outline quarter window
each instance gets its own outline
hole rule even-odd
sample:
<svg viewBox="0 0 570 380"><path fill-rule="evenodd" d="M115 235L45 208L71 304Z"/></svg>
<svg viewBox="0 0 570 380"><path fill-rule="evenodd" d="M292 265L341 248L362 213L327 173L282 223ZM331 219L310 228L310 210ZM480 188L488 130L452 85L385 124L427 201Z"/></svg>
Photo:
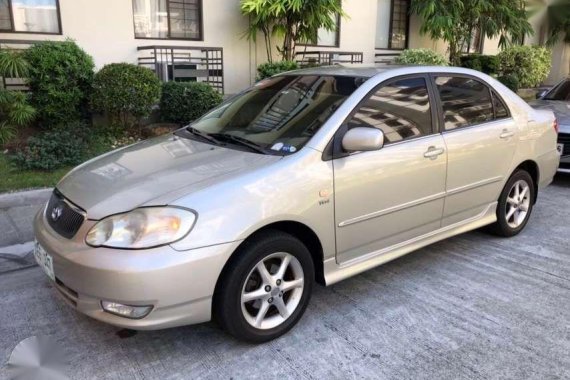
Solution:
<svg viewBox="0 0 570 380"><path fill-rule="evenodd" d="M135 34L135 38L168 39L177 39L202 40L202 20L201 16L202 6L201 0L133 0L133 11Z"/></svg>
<svg viewBox="0 0 570 380"><path fill-rule="evenodd" d="M0 31L5 32L39 33L52 34L60 34L59 4L58 0L0 0Z"/></svg>
<svg viewBox="0 0 570 380"><path fill-rule="evenodd" d="M495 91L492 91L493 100L495 115L495 119L500 119L507 118L509 117L509 113L507 108L505 104L499 96Z"/></svg>
<svg viewBox="0 0 570 380"><path fill-rule="evenodd" d="M425 135L432 134L432 124L430 104L426 81L422 78L411 78L399 80L383 86L374 92L359 108L348 124L349 128L358 127L371 127L380 129L384 132L386 144L392 143Z"/></svg>
<svg viewBox="0 0 570 380"><path fill-rule="evenodd" d="M493 108L490 91L488 87L479 81L471 78L446 76L436 78L436 83L439 93L442 105L445 126L445 130L451 130L467 126L488 122L494 120Z"/></svg>

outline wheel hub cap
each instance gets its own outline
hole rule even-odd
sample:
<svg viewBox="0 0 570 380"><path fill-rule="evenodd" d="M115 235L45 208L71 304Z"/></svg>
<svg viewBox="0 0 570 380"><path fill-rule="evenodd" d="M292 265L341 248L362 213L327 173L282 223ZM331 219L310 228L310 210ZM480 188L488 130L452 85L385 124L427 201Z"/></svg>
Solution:
<svg viewBox="0 0 570 380"><path fill-rule="evenodd" d="M507 205L505 211L505 219L510 228L517 228L524 223L528 215L531 200L530 195L531 194L529 185L525 180L516 181L511 188L507 197Z"/></svg>

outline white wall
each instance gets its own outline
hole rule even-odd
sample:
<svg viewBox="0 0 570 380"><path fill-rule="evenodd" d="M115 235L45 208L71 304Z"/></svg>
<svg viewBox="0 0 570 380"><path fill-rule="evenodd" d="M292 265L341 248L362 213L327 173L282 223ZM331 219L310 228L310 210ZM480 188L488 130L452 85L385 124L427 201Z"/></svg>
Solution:
<svg viewBox="0 0 570 380"><path fill-rule="evenodd" d="M254 80L255 74L250 68L255 68L256 60L266 60L263 48L260 55L255 46L242 36L247 27L247 19L241 15L238 0L204 0L204 41L151 40L134 38L132 0L60 0L60 5L63 36L16 33L0 33L0 39L41 40L62 40L68 37L73 39L94 58L97 68L112 62L137 63L137 47L148 45L223 47L224 51L224 75L226 93L234 93L248 86Z"/></svg>

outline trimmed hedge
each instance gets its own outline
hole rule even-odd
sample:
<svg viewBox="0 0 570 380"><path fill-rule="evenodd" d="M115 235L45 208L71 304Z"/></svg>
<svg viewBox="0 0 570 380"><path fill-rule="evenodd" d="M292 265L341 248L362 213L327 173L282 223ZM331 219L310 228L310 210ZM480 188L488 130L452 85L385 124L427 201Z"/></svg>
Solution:
<svg viewBox="0 0 570 380"><path fill-rule="evenodd" d="M294 61L278 61L280 62L266 63L262 64L257 67L258 77L257 75L257 80L261 80L283 72L299 69L299 65Z"/></svg>
<svg viewBox="0 0 570 380"><path fill-rule="evenodd" d="M40 125L50 128L55 126L68 124L80 119L87 119L89 115L88 108L88 102L94 74L94 63L92 57L87 54L74 41L69 40L61 42L38 42L25 51L24 57L28 64L28 82L31 92L30 103L37 111L37 118Z"/></svg>
<svg viewBox="0 0 570 380"><path fill-rule="evenodd" d="M206 83L194 82L165 82L162 87L162 95L160 103L160 108L161 116L164 121L185 125L197 119L222 102L222 95Z"/></svg>
<svg viewBox="0 0 570 380"><path fill-rule="evenodd" d="M79 164L83 161L84 154L87 148L87 128L85 124L76 122L64 127L59 127L50 131L44 132L37 136L29 137L26 147L12 156L13 161L20 169L27 170L54 170L62 167Z"/></svg>
<svg viewBox="0 0 570 380"><path fill-rule="evenodd" d="M159 102L161 91L161 82L152 70L132 64L122 63L113 63L105 66L96 74L93 83L93 90L91 103L94 110L105 113L111 116L113 122L117 122L125 127L130 126L140 118L148 116L151 112L154 105Z"/></svg>
<svg viewBox="0 0 570 380"><path fill-rule="evenodd" d="M396 58L395 62L398 64L429 65L436 66L447 66L449 63L447 58L431 49L419 48L421 49L409 49L405 50Z"/></svg>
<svg viewBox="0 0 570 380"><path fill-rule="evenodd" d="M506 74L508 75L501 76L497 78L499 81L514 92L518 91L520 85L519 80L517 76L513 74Z"/></svg>
<svg viewBox="0 0 570 380"><path fill-rule="evenodd" d="M499 66L499 60L497 56L491 55L472 54L470 55L462 56L460 59L461 63L461 67L469 68L475 70L481 71L489 75L497 74Z"/></svg>
<svg viewBox="0 0 570 380"><path fill-rule="evenodd" d="M499 66L499 73L502 77L511 76L515 76L518 80L520 87L537 87L547 78L551 68L551 61L552 57L551 52L547 48L536 46L514 46L506 49L498 54Z"/></svg>

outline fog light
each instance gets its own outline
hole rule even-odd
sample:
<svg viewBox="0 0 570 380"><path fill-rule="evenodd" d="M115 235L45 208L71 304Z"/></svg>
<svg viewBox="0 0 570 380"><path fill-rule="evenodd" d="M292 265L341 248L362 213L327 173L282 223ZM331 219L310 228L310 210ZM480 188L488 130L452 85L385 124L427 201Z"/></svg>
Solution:
<svg viewBox="0 0 570 380"><path fill-rule="evenodd" d="M126 305L115 302L106 301L102 301L101 304L103 310L112 314L127 318L134 319L139 319L143 318L149 314L153 307L152 305L146 306L134 306Z"/></svg>

